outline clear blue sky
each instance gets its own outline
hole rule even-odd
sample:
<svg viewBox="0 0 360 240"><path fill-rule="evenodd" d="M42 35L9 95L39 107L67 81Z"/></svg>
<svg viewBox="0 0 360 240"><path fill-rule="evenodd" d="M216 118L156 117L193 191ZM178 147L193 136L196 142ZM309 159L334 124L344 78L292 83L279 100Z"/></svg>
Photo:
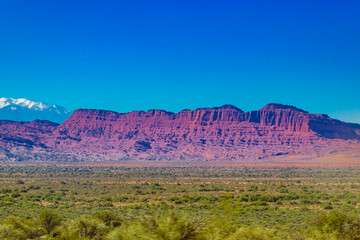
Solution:
<svg viewBox="0 0 360 240"><path fill-rule="evenodd" d="M22 97L63 106L70 109L83 108L99 108L122 112L158 108L176 112L184 108L211 107L230 103L246 111L258 109L270 102L276 102L293 105L311 112L322 113L352 122L360 122L360 1L337 1L333 0L305 1L210 1L170 0L160 1L91 1L5 0L0 2L0 97Z"/></svg>

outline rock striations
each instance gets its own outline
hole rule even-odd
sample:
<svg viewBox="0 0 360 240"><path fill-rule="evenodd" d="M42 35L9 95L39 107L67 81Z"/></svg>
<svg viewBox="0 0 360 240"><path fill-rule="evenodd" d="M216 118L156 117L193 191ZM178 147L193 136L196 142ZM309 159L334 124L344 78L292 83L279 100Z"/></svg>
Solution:
<svg viewBox="0 0 360 240"><path fill-rule="evenodd" d="M114 160L125 159L145 159L152 160L165 159L172 160L217 159L221 160L268 159L288 155L318 156L327 154L331 151L341 151L347 146L360 143L359 125L345 123L323 114L312 114L292 106L277 104L268 104L260 110L245 112L231 105L212 108L201 108L194 110L185 110L175 113L160 110L136 111L125 113L119 113L111 111L84 109L77 109L70 118L60 125L46 121L21 122L5 121L0 121L0 157L4 160L11 160L41 159L42 154L51 154L61 160L59 156L76 159L97 156L102 159Z"/></svg>

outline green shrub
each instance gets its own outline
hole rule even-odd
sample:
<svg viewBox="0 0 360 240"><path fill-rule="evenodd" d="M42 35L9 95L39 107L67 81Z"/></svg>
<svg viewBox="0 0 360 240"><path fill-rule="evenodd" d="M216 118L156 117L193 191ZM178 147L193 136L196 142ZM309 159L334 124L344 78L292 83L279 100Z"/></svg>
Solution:
<svg viewBox="0 0 360 240"><path fill-rule="evenodd" d="M200 234L201 226L200 228L201 223L194 218L185 214L181 214L174 212L168 212L156 217L149 215L147 215L138 220L122 226L114 230L107 235L106 240L131 240L135 239L144 240L188 240L193 239L191 240L203 239Z"/></svg>
<svg viewBox="0 0 360 240"><path fill-rule="evenodd" d="M225 239L228 240L270 240L281 239L274 236L276 235L274 230L269 230L265 228L259 227L241 227L233 234L227 238Z"/></svg>
<svg viewBox="0 0 360 240"><path fill-rule="evenodd" d="M336 211L332 211L328 213L322 213L313 221L313 225L318 232L325 234L335 235L338 239L351 240L360 240L360 218L355 216L356 215L351 215Z"/></svg>
<svg viewBox="0 0 360 240"><path fill-rule="evenodd" d="M55 228L56 227L60 225L62 221L62 218L59 213L53 210L49 209L43 209L38 215L38 221L41 227L43 227L48 234L54 230Z"/></svg>
<svg viewBox="0 0 360 240"><path fill-rule="evenodd" d="M107 228L105 224L100 219L89 216L83 216L75 220L72 221L68 224L64 225L57 229L58 234L57 239L65 240L88 239L101 240L106 233L107 232Z"/></svg>
<svg viewBox="0 0 360 240"><path fill-rule="evenodd" d="M258 190L258 186L254 185L251 185L248 189L248 191L257 191Z"/></svg>
<svg viewBox="0 0 360 240"><path fill-rule="evenodd" d="M97 213L96 218L100 219L106 226L113 227L119 227L121 224L122 220L117 215L112 212L105 210L103 211L101 211L98 215Z"/></svg>
<svg viewBox="0 0 360 240"><path fill-rule="evenodd" d="M45 235L45 231L34 222L30 220L24 220L17 217L9 217L1 224L0 225L0 239L13 239L20 240L35 239Z"/></svg>
<svg viewBox="0 0 360 240"><path fill-rule="evenodd" d="M17 184L24 184L25 182L21 180L17 180L16 183Z"/></svg>

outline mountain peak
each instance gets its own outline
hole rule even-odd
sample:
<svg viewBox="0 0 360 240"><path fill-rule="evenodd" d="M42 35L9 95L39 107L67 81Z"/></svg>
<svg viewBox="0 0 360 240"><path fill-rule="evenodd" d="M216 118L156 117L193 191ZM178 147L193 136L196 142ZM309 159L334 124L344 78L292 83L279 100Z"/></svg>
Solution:
<svg viewBox="0 0 360 240"><path fill-rule="evenodd" d="M6 98L2 97L4 98L0 98L0 119L8 120L21 121L32 121L36 119L47 120L57 122L59 123L65 121L72 113L72 111L56 105L52 105L23 98L17 98L19 99L11 98Z"/></svg>
<svg viewBox="0 0 360 240"><path fill-rule="evenodd" d="M308 112L298 108L294 106L281 104L279 103L270 103L259 110L263 111L267 111L284 110L288 110L301 112L305 113L309 113Z"/></svg>
<svg viewBox="0 0 360 240"><path fill-rule="evenodd" d="M233 105L229 104L224 104L226 105L223 105L217 108L222 109L233 109L234 110L244 112L242 110Z"/></svg>
<svg viewBox="0 0 360 240"><path fill-rule="evenodd" d="M198 110L211 110L209 109L216 110L233 110L241 112L243 112L242 110L230 104L227 104L223 105L219 107L211 107L213 108L207 107L195 109ZM183 109L185 110L181 110L184 111L192 111L188 109Z"/></svg>
<svg viewBox="0 0 360 240"><path fill-rule="evenodd" d="M15 99L13 98L0 98L0 109L11 105L16 106L18 106L30 109L34 109L40 111L42 111L49 108L56 107L56 105L52 105L46 104L42 102L38 102L34 101L24 98Z"/></svg>

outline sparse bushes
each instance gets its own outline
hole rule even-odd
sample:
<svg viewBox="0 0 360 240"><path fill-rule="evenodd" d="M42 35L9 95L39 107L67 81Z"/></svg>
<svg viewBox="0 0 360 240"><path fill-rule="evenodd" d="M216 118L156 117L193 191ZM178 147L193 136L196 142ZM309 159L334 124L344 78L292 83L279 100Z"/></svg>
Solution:
<svg viewBox="0 0 360 240"><path fill-rule="evenodd" d="M108 211L103 211L95 215L85 215L73 220L63 221L59 213L50 209L42 209L37 217L32 219L22 219L18 217L10 217L0 222L0 239L14 239L25 240L30 239L67 240L90 239L101 240L167 240L271 240L284 239L315 240L360 240L360 218L353 214L335 211L320 214L308 224L307 230L293 229L289 232L280 225L267 227L259 224L246 225L237 223L231 214L232 209L226 209L220 215L196 216L186 211L178 210L156 210L144 214L143 210L138 210L136 215L131 214L123 217Z"/></svg>
<svg viewBox="0 0 360 240"><path fill-rule="evenodd" d="M189 239L219 240L248 239L328 240L332 239L357 240L358 216L349 214L349 212L359 213L358 203L360 199L358 169L335 169L331 170L317 169L269 169L213 167L156 167L152 168L71 166L23 167L0 166L0 239L40 239L53 240L116 239L184 239L183 234ZM318 212L327 212L334 209L341 215L322 214L316 220L309 222ZM16 184L19 177L25 184ZM57 211L61 212L62 220Z"/></svg>
<svg viewBox="0 0 360 240"><path fill-rule="evenodd" d="M258 186L254 185L252 185L248 188L248 191L252 192L250 191L256 192L258 190Z"/></svg>
<svg viewBox="0 0 360 240"><path fill-rule="evenodd" d="M276 232L272 229L267 229L262 227L256 226L258 227L251 227L245 226L240 228L236 231L236 232L227 238L225 239L228 240L270 240L281 239L278 237L276 237Z"/></svg>

